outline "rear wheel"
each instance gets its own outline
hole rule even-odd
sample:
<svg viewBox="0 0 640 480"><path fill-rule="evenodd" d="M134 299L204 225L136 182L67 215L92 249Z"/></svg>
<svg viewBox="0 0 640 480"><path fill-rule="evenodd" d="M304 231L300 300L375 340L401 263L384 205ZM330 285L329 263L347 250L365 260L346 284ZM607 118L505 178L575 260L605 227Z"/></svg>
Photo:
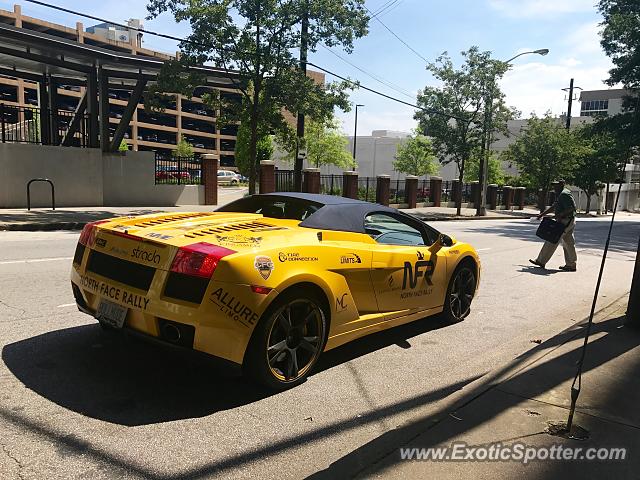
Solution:
<svg viewBox="0 0 640 480"><path fill-rule="evenodd" d="M456 268L452 276L449 284L445 301L444 314L449 322L454 323L461 321L470 313L470 308L476 289L476 278L475 269L469 263L464 263Z"/></svg>
<svg viewBox="0 0 640 480"><path fill-rule="evenodd" d="M284 293L275 301L258 324L248 347L244 366L246 374L267 387L280 390L300 384L305 380L324 347L327 325L327 319L320 299L299 290Z"/></svg>

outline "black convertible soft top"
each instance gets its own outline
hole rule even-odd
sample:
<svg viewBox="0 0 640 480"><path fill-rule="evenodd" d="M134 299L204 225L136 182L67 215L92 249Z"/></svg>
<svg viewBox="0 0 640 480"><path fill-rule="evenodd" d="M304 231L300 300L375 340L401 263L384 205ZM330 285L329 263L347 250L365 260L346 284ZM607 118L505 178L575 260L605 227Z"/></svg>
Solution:
<svg viewBox="0 0 640 480"><path fill-rule="evenodd" d="M252 213L280 201L285 204L284 212L287 210L287 203L291 205L296 212L307 210L312 212L301 221L300 226L309 228L360 233L365 233L364 219L368 215L375 213L387 213L396 216L401 216L413 222L418 221L413 217L405 214L395 209L381 205L339 196L291 192L277 192L273 193L253 195L237 200L217 209L217 211ZM286 215L277 218L287 218L296 219Z"/></svg>

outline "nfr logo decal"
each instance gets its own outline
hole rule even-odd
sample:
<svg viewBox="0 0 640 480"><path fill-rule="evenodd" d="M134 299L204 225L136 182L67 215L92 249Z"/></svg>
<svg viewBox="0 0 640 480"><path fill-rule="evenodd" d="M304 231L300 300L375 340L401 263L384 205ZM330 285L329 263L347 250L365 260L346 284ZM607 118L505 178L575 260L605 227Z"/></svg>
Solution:
<svg viewBox="0 0 640 480"><path fill-rule="evenodd" d="M434 267L433 262L424 260L417 260L413 266L411 262L405 262L404 267L403 284L402 288L404 291L407 287L407 281L409 284L409 288L413 289L417 286L419 277L423 277L429 286L433 285L431 278L433 274Z"/></svg>

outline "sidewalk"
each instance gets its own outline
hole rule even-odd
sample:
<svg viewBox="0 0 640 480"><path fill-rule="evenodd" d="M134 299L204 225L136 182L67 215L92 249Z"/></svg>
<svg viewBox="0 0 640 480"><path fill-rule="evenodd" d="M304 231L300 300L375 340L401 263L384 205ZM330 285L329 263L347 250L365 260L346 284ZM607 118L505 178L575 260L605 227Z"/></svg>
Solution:
<svg viewBox="0 0 640 480"><path fill-rule="evenodd" d="M640 467L640 383L638 375L640 364L640 329L622 325L627 299L623 297L596 315L586 355L581 391L573 423L589 431L589 438L583 441L551 435L545 431L549 426L548 422L566 422L570 403L570 390L584 338L584 322L562 332L515 359L510 365L489 374L467 387L445 407L434 414L400 426L337 461L313 478L421 478L456 479L545 478L638 478ZM533 447L550 447L560 445L564 448L627 448L625 461L589 461L535 460L527 464L514 461L461 461L401 460L399 448L429 448L449 445L462 441L470 447L487 447L498 442L504 447L518 442Z"/></svg>
<svg viewBox="0 0 640 480"><path fill-rule="evenodd" d="M28 211L24 209L0 209L0 231L6 230L29 231L58 230L79 230L88 222L119 216L132 215L139 215L162 212L197 211L212 211L219 207L244 195L244 191L228 191L220 190L219 195L219 202L218 206L190 205L159 207L63 207L55 210L38 208ZM402 209L402 211L413 215L426 222L453 220L505 220L517 218L527 219L540 213L535 209L527 207L523 210L508 210L488 211L486 217L475 217L476 209L463 208L460 217L456 215L456 209L447 207L422 207L414 209ZM595 215L578 214L579 217Z"/></svg>
<svg viewBox="0 0 640 480"><path fill-rule="evenodd" d="M155 207L62 207L55 210L44 208L33 208L30 212L26 209L0 209L0 230L29 231L74 230L82 229L85 224L89 222L121 216L132 215L139 215L163 212L179 212L189 211L202 212L212 211L221 206L242 197L248 189L227 189L223 188L218 191L218 205L190 205Z"/></svg>

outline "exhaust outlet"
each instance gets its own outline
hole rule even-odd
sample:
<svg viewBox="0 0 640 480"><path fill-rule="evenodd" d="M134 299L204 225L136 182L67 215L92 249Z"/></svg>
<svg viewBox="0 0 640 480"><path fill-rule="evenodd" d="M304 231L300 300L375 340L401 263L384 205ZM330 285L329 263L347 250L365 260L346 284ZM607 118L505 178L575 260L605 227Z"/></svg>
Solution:
<svg viewBox="0 0 640 480"><path fill-rule="evenodd" d="M163 329L163 333L166 340L172 343L178 343L181 338L181 333L180 329L176 326L170 323L166 323Z"/></svg>

